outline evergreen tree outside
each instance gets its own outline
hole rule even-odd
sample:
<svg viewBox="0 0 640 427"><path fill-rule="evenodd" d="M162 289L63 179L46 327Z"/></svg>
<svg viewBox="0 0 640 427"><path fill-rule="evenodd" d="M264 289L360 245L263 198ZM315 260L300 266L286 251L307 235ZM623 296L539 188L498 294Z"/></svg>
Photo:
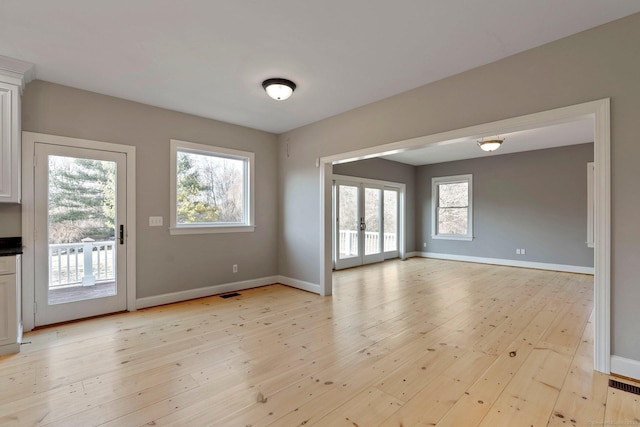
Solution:
<svg viewBox="0 0 640 427"><path fill-rule="evenodd" d="M194 164L196 160L192 153L179 152L177 156L177 222L179 224L206 223L218 221L219 216L218 209L212 205L203 200L202 194L209 188L201 181L200 172Z"/></svg>
<svg viewBox="0 0 640 427"><path fill-rule="evenodd" d="M113 239L115 235L115 200L116 166L114 162L56 156L49 156L49 243L74 243L88 237L97 240L106 240Z"/></svg>
<svg viewBox="0 0 640 427"><path fill-rule="evenodd" d="M177 156L177 181L176 196L177 224L234 223L242 223L245 217L244 194L244 171L246 164L243 160L178 151Z"/></svg>

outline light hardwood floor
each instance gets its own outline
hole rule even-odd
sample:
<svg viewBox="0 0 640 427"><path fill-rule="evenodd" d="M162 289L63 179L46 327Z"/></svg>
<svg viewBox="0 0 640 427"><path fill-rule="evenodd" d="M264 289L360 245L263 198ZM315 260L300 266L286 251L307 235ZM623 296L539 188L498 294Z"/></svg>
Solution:
<svg viewBox="0 0 640 427"><path fill-rule="evenodd" d="M173 425L178 426L419 426L583 426L640 424L638 396L607 388L608 376L592 371L593 328L589 321L593 300L593 276L415 258L408 261L394 261L339 272L334 275L334 297L323 297L277 284L241 292L242 296L226 299L212 297L43 329L26 334L21 354L0 358L0 425L109 426Z"/></svg>

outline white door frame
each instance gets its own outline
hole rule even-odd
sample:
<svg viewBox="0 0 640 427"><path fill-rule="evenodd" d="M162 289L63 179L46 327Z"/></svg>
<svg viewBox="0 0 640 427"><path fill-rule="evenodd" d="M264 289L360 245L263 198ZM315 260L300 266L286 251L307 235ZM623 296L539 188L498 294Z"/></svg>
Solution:
<svg viewBox="0 0 640 427"><path fill-rule="evenodd" d="M22 327L24 331L31 331L35 326L35 313L34 306L35 298L34 225L35 221L34 208L35 204L34 159L36 142L66 146L124 153L127 157L127 206L126 221L128 225L126 234L127 242L127 302L126 306L128 311L136 311L136 227L135 166L136 162L135 153L135 147L125 145L58 136L29 132L22 132L22 232L23 254L22 295Z"/></svg>
<svg viewBox="0 0 640 427"><path fill-rule="evenodd" d="M332 206L331 190L333 178L332 171L332 164L364 159L443 142L478 135L498 134L563 123L580 118L594 118L595 203L594 294L594 370L610 374L611 353L610 348L611 326L611 217L610 212L611 196L610 125L610 98L598 100L459 129L363 149L319 158L317 163L320 169L320 204L322 215L319 230L321 258L319 263L320 273L320 295L330 295L332 291Z"/></svg>
<svg viewBox="0 0 640 427"><path fill-rule="evenodd" d="M381 253L382 257L381 261L392 258L398 257L402 259L406 258L405 242L406 224L406 208L405 204L406 184L395 182L344 175L332 174L332 227L337 224L335 215L337 207L333 206L338 194L333 194L333 183L360 186L361 190L363 185L380 186L384 198L384 190L391 189L398 192L397 206L398 210L397 215L398 224L397 237L397 250L393 252L393 256L386 256L391 253L386 253L383 246ZM336 252L337 242L332 240L332 267L336 269L337 256ZM364 262L364 253L362 252L360 256ZM332 239L335 238L333 228L332 230ZM353 265L361 265L366 263L362 262ZM344 266L340 268L349 268L349 266ZM364 246L362 245L361 249L364 250Z"/></svg>

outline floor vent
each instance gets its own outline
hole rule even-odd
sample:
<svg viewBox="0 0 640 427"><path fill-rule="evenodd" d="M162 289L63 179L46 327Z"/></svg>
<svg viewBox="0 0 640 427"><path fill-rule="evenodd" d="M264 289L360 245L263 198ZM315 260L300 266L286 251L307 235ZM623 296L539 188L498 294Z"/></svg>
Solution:
<svg viewBox="0 0 640 427"><path fill-rule="evenodd" d="M624 383L611 379L609 381L609 387L610 387L631 393L638 395L640 395L640 387Z"/></svg>
<svg viewBox="0 0 640 427"><path fill-rule="evenodd" d="M234 297L241 296L241 295L242 294L235 292L227 294L221 295L220 294L220 298L221 298L225 299Z"/></svg>

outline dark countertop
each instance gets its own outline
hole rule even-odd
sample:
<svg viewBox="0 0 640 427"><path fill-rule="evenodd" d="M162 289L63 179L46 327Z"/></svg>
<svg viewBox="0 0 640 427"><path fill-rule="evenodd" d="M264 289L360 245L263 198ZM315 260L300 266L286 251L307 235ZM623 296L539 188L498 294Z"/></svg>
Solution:
<svg viewBox="0 0 640 427"><path fill-rule="evenodd" d="M9 256L21 254L23 253L22 246L22 242L21 237L0 237L0 256Z"/></svg>

